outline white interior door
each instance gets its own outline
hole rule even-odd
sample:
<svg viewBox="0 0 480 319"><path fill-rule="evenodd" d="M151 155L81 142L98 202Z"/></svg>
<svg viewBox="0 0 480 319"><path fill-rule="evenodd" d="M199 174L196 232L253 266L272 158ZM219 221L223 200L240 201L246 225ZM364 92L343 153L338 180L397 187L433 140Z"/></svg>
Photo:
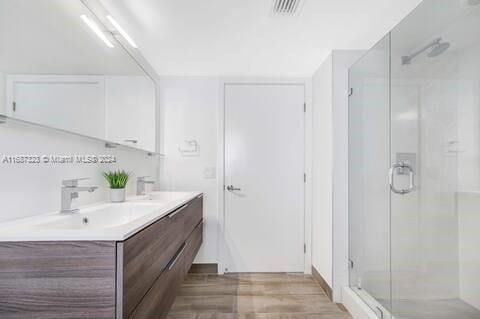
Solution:
<svg viewBox="0 0 480 319"><path fill-rule="evenodd" d="M304 268L304 103L304 85L266 85L230 84L225 86L225 187L231 190L225 189L225 272L303 272ZM236 189L232 191L230 185Z"/></svg>

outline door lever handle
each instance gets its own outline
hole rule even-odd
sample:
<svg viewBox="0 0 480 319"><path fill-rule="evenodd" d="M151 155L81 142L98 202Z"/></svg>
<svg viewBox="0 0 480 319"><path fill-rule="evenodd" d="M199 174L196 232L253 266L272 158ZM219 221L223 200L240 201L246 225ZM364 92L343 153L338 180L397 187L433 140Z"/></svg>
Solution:
<svg viewBox="0 0 480 319"><path fill-rule="evenodd" d="M230 186L227 186L227 190L230 191L241 191L241 190L240 188L236 188L232 185L228 185Z"/></svg>

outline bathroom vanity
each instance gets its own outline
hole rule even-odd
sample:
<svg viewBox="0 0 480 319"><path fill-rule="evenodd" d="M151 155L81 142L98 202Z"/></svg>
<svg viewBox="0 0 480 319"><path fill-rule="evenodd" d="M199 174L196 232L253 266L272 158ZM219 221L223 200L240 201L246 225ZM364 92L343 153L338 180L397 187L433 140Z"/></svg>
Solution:
<svg viewBox="0 0 480 319"><path fill-rule="evenodd" d="M203 197L200 193L159 193L138 197L121 204L104 204L82 209L78 213L67 216L56 213L42 215L11 223L0 228L0 318L165 318L175 298L176 293L189 269L202 243ZM119 215L113 217L116 208Z"/></svg>

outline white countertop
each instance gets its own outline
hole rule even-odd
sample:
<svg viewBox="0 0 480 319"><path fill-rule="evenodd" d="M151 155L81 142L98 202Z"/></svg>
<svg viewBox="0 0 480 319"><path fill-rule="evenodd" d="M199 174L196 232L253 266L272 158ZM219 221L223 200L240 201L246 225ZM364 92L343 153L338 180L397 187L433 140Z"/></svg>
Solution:
<svg viewBox="0 0 480 319"><path fill-rule="evenodd" d="M122 203L113 203L107 202L81 207L79 211L71 214L63 214L56 212L37 215L31 217L0 223L0 242L15 241L122 241L163 217L201 194L200 192L153 192L146 195L133 197Z"/></svg>

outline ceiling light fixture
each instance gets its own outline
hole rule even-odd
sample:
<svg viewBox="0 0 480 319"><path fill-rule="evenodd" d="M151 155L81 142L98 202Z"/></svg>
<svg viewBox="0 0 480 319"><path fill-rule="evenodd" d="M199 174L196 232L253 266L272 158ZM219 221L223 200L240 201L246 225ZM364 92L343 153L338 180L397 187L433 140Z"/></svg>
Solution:
<svg viewBox="0 0 480 319"><path fill-rule="evenodd" d="M98 26L98 25L85 15L81 15L80 17L91 29L108 47L113 48L115 48L114 47L113 43L109 40L105 34Z"/></svg>
<svg viewBox="0 0 480 319"><path fill-rule="evenodd" d="M132 47L137 48L139 48L138 47L131 37L128 34L119 24L111 15L107 15L107 18L110 22L115 28Z"/></svg>

